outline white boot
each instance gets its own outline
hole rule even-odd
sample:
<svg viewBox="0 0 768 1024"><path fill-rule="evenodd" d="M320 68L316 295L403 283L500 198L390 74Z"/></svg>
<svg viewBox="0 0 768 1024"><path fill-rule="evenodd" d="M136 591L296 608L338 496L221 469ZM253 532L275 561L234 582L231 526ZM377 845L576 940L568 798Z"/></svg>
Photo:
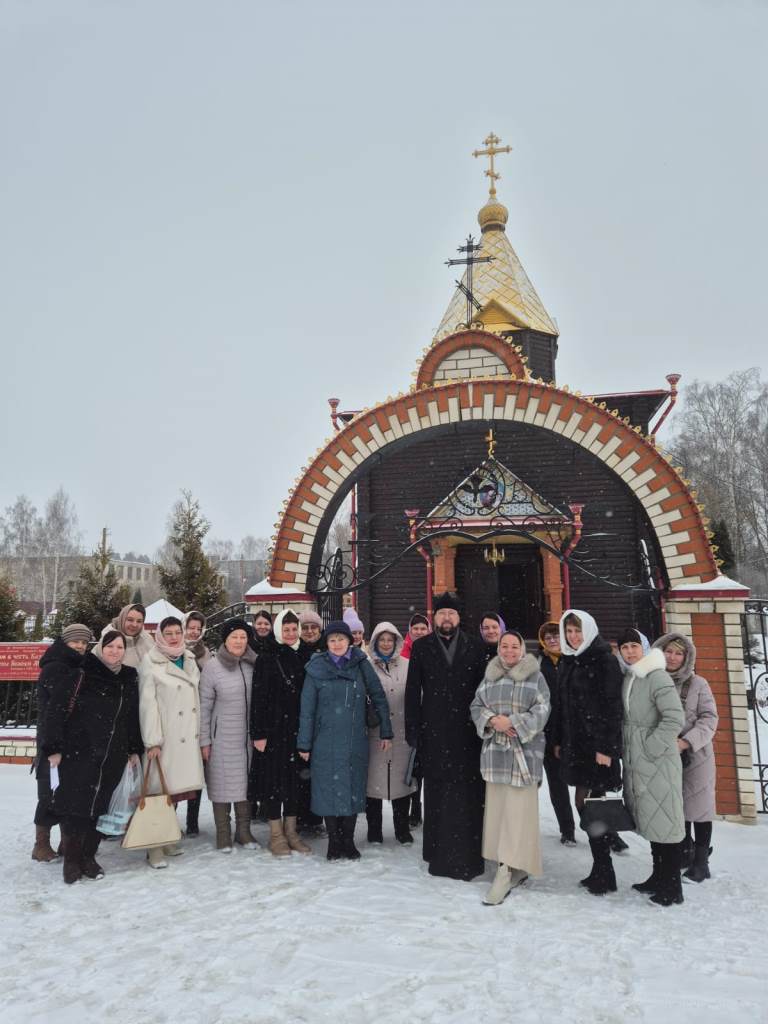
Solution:
<svg viewBox="0 0 768 1024"><path fill-rule="evenodd" d="M167 868L167 862L164 858L164 851L162 847L156 847L149 849L147 854L149 866L152 868L157 869Z"/></svg>
<svg viewBox="0 0 768 1024"><path fill-rule="evenodd" d="M491 887L483 900L483 904L493 906L501 904L509 893L513 885L512 878L512 870L506 865L500 863L498 867L497 872Z"/></svg>
<svg viewBox="0 0 768 1024"><path fill-rule="evenodd" d="M525 871L518 869L510 869L510 876L511 888L514 888L522 884L527 881L529 876Z"/></svg>
<svg viewBox="0 0 768 1024"><path fill-rule="evenodd" d="M173 844L164 846L162 850L166 857L175 857L183 855L185 851L181 847L178 842Z"/></svg>

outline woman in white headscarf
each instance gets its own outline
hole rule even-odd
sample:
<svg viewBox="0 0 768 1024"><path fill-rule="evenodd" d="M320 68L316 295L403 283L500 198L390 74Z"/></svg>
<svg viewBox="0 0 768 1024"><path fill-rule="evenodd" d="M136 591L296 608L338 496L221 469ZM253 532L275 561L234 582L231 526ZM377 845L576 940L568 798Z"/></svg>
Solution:
<svg viewBox="0 0 768 1024"><path fill-rule="evenodd" d="M141 730L147 751L146 760L160 758L163 772L170 794L176 803L193 798L203 787L203 772L199 738L200 730L199 672L194 655L187 650L181 621L173 616L164 619L157 629L154 646L141 662L139 669L139 707ZM164 856L177 856L183 852L177 844L149 849L149 865L154 868L168 867ZM159 774L151 773L151 791L157 793L160 789Z"/></svg>
<svg viewBox="0 0 768 1024"><path fill-rule="evenodd" d="M270 829L269 849L274 856L287 856L292 852L311 853L311 848L298 836L297 817L308 801L309 773L296 748L300 711L301 694L304 682L306 658L299 634L299 617L287 608L277 616L274 622L274 643L257 660L254 669L250 724L250 734L260 765L259 775L262 787L262 811L266 815Z"/></svg>
<svg viewBox="0 0 768 1024"><path fill-rule="evenodd" d="M582 610L567 610L559 621L561 656L558 668L558 688L553 710L553 742L555 755L560 761L561 777L565 783L576 787L575 801L578 810L582 811L587 795L598 796L621 788L622 698L622 670L608 643L599 635L597 624L592 616ZM594 862L592 872L581 882L590 892L598 896L617 889L611 858L610 833L589 840Z"/></svg>

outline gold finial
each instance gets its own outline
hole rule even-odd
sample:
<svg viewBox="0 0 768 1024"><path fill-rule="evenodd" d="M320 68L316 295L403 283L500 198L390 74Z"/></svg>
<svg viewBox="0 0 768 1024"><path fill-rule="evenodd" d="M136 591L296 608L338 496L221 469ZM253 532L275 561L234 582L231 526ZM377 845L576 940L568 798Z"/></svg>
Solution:
<svg viewBox="0 0 768 1024"><path fill-rule="evenodd" d="M490 428L487 435L485 435L484 439L488 444L488 449L487 458L494 458L495 448L497 443L495 438L493 429Z"/></svg>
<svg viewBox="0 0 768 1024"><path fill-rule="evenodd" d="M484 175L490 178L489 195L495 198L496 194L495 182L500 178L500 174L495 171L494 157L501 153L509 153L513 150L511 146L497 147L497 144L502 140L493 133L490 133L488 137L484 140L485 149L473 151L472 155L476 158L481 156L485 156L489 157L489 168L485 170Z"/></svg>

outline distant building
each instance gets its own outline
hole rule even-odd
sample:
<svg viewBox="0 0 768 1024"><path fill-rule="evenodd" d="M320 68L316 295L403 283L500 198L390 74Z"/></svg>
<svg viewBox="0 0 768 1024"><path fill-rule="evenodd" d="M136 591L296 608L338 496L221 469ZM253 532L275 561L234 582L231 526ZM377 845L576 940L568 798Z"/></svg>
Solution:
<svg viewBox="0 0 768 1024"><path fill-rule="evenodd" d="M121 584L126 584L133 591L140 588L144 604L151 602L159 596L160 590L159 572L157 566L148 562L119 559L115 558L110 561L116 572L118 580Z"/></svg>

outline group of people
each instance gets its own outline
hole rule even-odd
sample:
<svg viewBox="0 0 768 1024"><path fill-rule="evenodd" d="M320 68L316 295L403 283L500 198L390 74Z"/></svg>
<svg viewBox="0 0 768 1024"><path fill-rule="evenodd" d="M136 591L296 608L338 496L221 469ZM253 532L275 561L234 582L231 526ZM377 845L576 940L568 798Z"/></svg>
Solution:
<svg viewBox="0 0 768 1024"><path fill-rule="evenodd" d="M358 813L366 813L368 843L384 842L383 802L391 802L395 839L404 846L413 843L412 829L422 822L420 790L423 783L423 856L430 874L469 881L484 872L486 859L499 865L484 903L498 906L517 885L543 872L537 795L545 775L564 846L576 845L570 787L575 787L576 811L621 789L636 831L651 843L652 873L633 887L663 907L682 902L681 870L698 883L708 878L714 804L716 707L708 684L695 673L696 648L682 633L667 633L652 645L633 627L617 638L615 654L588 613L575 609L541 627L537 654L527 651L525 637L494 612L481 617L479 636L463 630L457 597L446 593L436 601L433 616L413 615L404 636L390 621L377 624L366 644L365 628L353 608L326 626L315 612L258 612L251 623L236 617L223 624L215 653L205 645L206 619L196 610L162 620L153 637L144 628L144 607L130 604L105 628L95 646L88 626L71 623L43 656L38 687L38 798L34 860L56 860L49 836L53 825L61 826L64 881L101 877L98 822L127 766L141 763L149 793L165 787L175 804L187 801L187 837L196 836L202 788L212 803L218 851L259 848L250 826L257 815L269 823L269 851L276 857L310 854L307 837L326 831L328 860L360 858L354 834ZM594 828L588 830L593 865L581 884L595 896L617 890L611 853L627 846L609 826ZM163 869L184 847L176 843L147 850L148 866ZM163 772L149 773L156 758Z"/></svg>

